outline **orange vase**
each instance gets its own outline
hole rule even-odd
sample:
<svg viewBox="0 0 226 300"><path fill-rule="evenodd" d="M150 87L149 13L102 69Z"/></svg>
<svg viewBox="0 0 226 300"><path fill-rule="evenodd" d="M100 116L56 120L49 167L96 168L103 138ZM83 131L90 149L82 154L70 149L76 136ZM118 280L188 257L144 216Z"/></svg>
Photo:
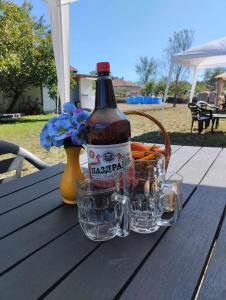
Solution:
<svg viewBox="0 0 226 300"><path fill-rule="evenodd" d="M79 158L81 148L82 147L79 146L75 147L71 147L65 148L66 153L67 157L67 163L65 167L64 172L61 178L60 185L60 190L63 200L64 203L69 204L76 204L76 178L79 177L80 179L84 179L85 175L82 170L80 165Z"/></svg>

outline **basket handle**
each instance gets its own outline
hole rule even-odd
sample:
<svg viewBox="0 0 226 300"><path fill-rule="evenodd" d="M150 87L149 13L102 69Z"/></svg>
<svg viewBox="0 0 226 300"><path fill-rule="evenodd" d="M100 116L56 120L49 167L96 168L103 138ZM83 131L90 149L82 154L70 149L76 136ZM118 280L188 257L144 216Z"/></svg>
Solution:
<svg viewBox="0 0 226 300"><path fill-rule="evenodd" d="M127 115L137 115L145 117L157 125L160 129L162 133L165 147L164 152L164 153L166 160L166 169L167 169L171 154L171 145L169 136L166 130L160 122L155 118L149 114L141 111L132 110L128 110L123 112Z"/></svg>

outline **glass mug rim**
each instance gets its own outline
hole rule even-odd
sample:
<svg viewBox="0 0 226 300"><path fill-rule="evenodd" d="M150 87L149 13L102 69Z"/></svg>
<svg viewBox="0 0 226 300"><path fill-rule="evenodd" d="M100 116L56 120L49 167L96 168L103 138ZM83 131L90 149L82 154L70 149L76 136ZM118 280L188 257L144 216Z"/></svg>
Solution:
<svg viewBox="0 0 226 300"><path fill-rule="evenodd" d="M91 190L86 187L88 186L86 186L83 188L81 183L89 183L93 184L98 182L99 181L91 178L88 178L82 179L78 178L76 179L76 183L80 191L84 191L87 194L93 194L104 193L108 191L112 191L116 189L117 188L117 184L119 184L119 177L115 177L107 181L116 183L115 184L114 186L110 187L101 186L100 189L95 190Z"/></svg>
<svg viewBox="0 0 226 300"><path fill-rule="evenodd" d="M181 174L174 171L166 171L165 176L165 181L174 182L183 183L183 179L184 179L182 175ZM179 177L177 178L175 178L174 180L173 176Z"/></svg>

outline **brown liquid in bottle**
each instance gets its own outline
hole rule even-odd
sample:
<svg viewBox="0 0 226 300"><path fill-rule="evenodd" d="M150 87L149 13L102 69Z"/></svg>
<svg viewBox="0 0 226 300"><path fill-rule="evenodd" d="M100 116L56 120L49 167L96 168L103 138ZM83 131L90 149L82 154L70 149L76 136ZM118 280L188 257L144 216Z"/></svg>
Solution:
<svg viewBox="0 0 226 300"><path fill-rule="evenodd" d="M99 174L93 174L100 179L105 176L103 175L110 176L114 173L115 169L114 165L120 163L125 156L130 156L130 124L127 118L120 109L117 108L111 77L109 77L110 67L109 63L97 63L98 78L96 84L96 93L95 108L90 117L87 121L86 126L88 134L87 135L87 144L89 168L97 166L95 171ZM119 170L119 164L117 168Z"/></svg>

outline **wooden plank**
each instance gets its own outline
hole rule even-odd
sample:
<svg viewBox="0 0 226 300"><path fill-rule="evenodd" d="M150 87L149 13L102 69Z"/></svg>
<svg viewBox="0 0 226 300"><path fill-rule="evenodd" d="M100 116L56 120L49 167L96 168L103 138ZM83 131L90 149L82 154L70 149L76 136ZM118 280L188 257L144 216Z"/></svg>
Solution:
<svg viewBox="0 0 226 300"><path fill-rule="evenodd" d="M23 263L18 265L11 271L0 277L0 291L1 299L7 300L12 299L20 299L27 300L36 299L48 289L50 288L53 283L57 281L72 268L78 264L82 260L100 244L91 241L86 238L81 231L80 227L76 226L62 236L27 259ZM74 299L80 299L76 297L77 291L72 289ZM64 296L62 299L66 299Z"/></svg>
<svg viewBox="0 0 226 300"><path fill-rule="evenodd" d="M77 213L77 207L64 205L46 216L12 234L0 241L0 245L1 253L5 254L0 256L0 274L14 265L32 253L60 235L69 229L78 222Z"/></svg>
<svg viewBox="0 0 226 300"><path fill-rule="evenodd" d="M113 299L117 293L136 268L141 262L145 254L155 245L156 241L161 236L162 230L150 235L144 235L132 233L127 238L123 239L116 238L105 243L91 255L79 266L55 289L45 298L48 299L56 300L66 299L68 300L73 299L80 299L85 300L96 299L100 300Z"/></svg>
<svg viewBox="0 0 226 300"><path fill-rule="evenodd" d="M124 285L136 269L138 268L145 256L149 254L155 246L165 229L161 229L157 232L150 235L141 235L132 233L127 239L115 239L103 245L95 252L66 278L46 299L63 299L63 295L68 300L73 299L74 295L70 292L73 290L77 290L76 297L79 299L113 299ZM193 183L195 186L199 182L206 171L206 167L210 166L219 150L211 151L209 155L208 152L205 148L201 155L207 154L209 159L206 163L206 165L201 165L199 173L194 178ZM199 152L196 153L189 162L190 168L193 172L197 167L197 156ZM189 174L185 168L184 178L186 183L186 178ZM152 299L150 295L145 299ZM181 226L178 224L173 229ZM147 277L149 277L152 271L150 271ZM133 299L139 299L139 297L130 298ZM193 156L193 152L188 152ZM196 211L196 216L200 212ZM185 146L184 152L187 153ZM153 297L153 299L158 299L158 298ZM189 187L190 191L193 190ZM184 198L186 200L186 194Z"/></svg>
<svg viewBox="0 0 226 300"><path fill-rule="evenodd" d="M178 172L183 176L185 184L187 185L183 185L182 190L183 195L184 199L187 199L188 197L206 173L211 165L215 160L219 154L222 150L222 148L210 148L204 147L193 156L191 160L187 161L189 162ZM210 171L213 172L213 170Z"/></svg>
<svg viewBox="0 0 226 300"><path fill-rule="evenodd" d="M155 299L191 299L200 276L210 248L217 230L219 222L225 206L225 190L212 183L217 181L215 174L218 165L218 176L226 177L226 168L222 169L221 165L226 159L226 151L222 151L213 166L204 179L186 206L177 225L170 228L155 250L150 256L143 267L131 283L123 294L122 299L149 299L152 297ZM209 181L212 185L206 185Z"/></svg>
<svg viewBox="0 0 226 300"><path fill-rule="evenodd" d="M60 174L64 171L65 164L61 163L45 169L34 173L27 176L22 177L11 183L8 183L0 184L0 198L6 195L21 189L25 188L38 182L49 178L58 174ZM87 162L87 153L85 152L84 154L80 155L80 164L82 165Z"/></svg>
<svg viewBox="0 0 226 300"><path fill-rule="evenodd" d="M171 147L172 155L174 153L182 147L181 145L171 145Z"/></svg>
<svg viewBox="0 0 226 300"><path fill-rule="evenodd" d="M11 182L0 184L0 197L2 197L6 195L21 189L25 188L34 184L41 181L46 180L46 179L61 173L63 172L65 165L63 164L59 164L52 167L47 168L29 175L20 178Z"/></svg>
<svg viewBox="0 0 226 300"><path fill-rule="evenodd" d="M65 165L66 164L61 163L51 167L38 171L27 176L22 177L10 183L0 184L0 197L2 197L8 194L34 184L38 182L46 179L61 173L63 172ZM87 162L87 154L86 152L81 155L80 156L80 161L81 165Z"/></svg>
<svg viewBox="0 0 226 300"><path fill-rule="evenodd" d="M220 232L220 234L216 242L216 245L208 268L199 294L198 295L198 299L202 300L207 299L226 299L226 289L225 291L226 283L226 267L225 269L226 263L226 221L225 219ZM224 192L225 194L225 189Z"/></svg>
<svg viewBox="0 0 226 300"><path fill-rule="evenodd" d="M212 171L207 174L202 182L203 185L219 187L225 188L226 184L226 149L224 148L215 162L211 169L211 170ZM220 188L219 191L221 191Z"/></svg>
<svg viewBox="0 0 226 300"><path fill-rule="evenodd" d="M177 171L185 165L201 148L199 147L187 146L183 146L174 153L171 158L169 163L168 170L169 171Z"/></svg>
<svg viewBox="0 0 226 300"><path fill-rule="evenodd" d="M16 209L9 212L0 216L0 238L3 238L4 236L9 234L31 222L39 218L43 215L55 209L63 204L59 191L60 190L56 190L45 195L31 202L26 205L21 206Z"/></svg>
<svg viewBox="0 0 226 300"><path fill-rule="evenodd" d="M6 212L22 205L38 198L41 196L59 188L59 186L61 174L53 177L51 177L44 181L39 182L28 187L12 193L7 195L4 197L0 199L0 215Z"/></svg>

